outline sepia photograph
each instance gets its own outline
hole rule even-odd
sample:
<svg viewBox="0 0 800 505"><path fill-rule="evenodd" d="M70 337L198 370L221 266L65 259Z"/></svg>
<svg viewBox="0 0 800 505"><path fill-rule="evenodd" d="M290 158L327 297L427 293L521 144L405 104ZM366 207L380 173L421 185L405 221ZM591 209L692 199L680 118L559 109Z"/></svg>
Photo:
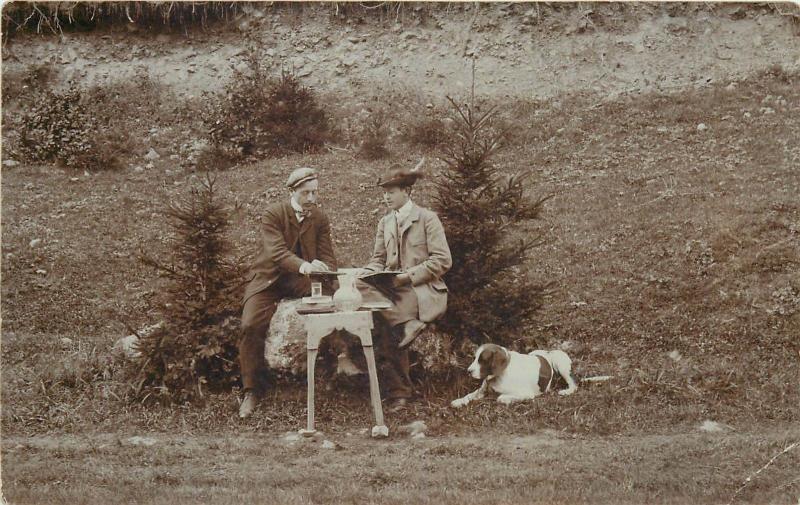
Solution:
<svg viewBox="0 0 800 505"><path fill-rule="evenodd" d="M451 505L618 504L800 505L800 2L433 2L3 1L1 7L0 246L0 503L12 505L99 504Z"/></svg>

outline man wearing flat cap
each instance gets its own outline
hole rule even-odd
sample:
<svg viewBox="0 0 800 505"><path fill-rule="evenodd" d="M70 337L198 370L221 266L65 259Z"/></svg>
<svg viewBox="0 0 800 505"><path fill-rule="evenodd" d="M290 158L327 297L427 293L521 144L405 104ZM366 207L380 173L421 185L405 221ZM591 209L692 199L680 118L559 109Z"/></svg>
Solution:
<svg viewBox="0 0 800 505"><path fill-rule="evenodd" d="M383 198L390 211L378 223L373 255L369 262L362 270L370 272L389 271L401 271L393 279L390 289L392 308L378 313L391 329L392 334L379 339L377 350L382 372L381 380L393 411L403 407L413 392L409 374L408 346L426 325L443 315L447 306L447 288L442 279L453 263L442 224L435 213L412 202L411 198L412 186L423 175L418 171L420 164L410 170L399 165L392 166L381 178L378 184L383 190ZM365 297L374 296L373 287L359 281L359 289L365 292Z"/></svg>
<svg viewBox="0 0 800 505"><path fill-rule="evenodd" d="M329 220L317 206L318 179L316 171L311 168L298 168L289 175L286 185L291 195L286 201L276 203L267 208L262 220L262 240L261 249L252 266L244 296L241 326L242 335L239 345L239 358L244 391L244 396L238 415L244 419L251 414L265 393L266 382L265 342L271 319L280 300L287 297L296 298L310 295L311 283L308 274L314 271L337 269L330 233Z"/></svg>

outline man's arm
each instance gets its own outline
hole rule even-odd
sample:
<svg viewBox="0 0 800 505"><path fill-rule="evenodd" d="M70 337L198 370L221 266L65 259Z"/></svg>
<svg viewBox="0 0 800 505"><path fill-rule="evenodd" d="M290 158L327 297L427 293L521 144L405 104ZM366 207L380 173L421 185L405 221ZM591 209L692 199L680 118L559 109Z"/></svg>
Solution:
<svg viewBox="0 0 800 505"><path fill-rule="evenodd" d="M265 218L262 227L262 236L264 251L270 255L272 261L276 264L283 270L289 272L299 272L304 260L300 258L292 252L286 244L280 224L280 215L273 209L268 209L265 214Z"/></svg>
<svg viewBox="0 0 800 505"><path fill-rule="evenodd" d="M365 270L376 271L383 271L385 268L387 253L384 241L384 222L385 218L382 218L379 223L375 241L373 254L367 265L363 267Z"/></svg>
<svg viewBox="0 0 800 505"><path fill-rule="evenodd" d="M411 284L415 286L428 283L443 276L449 270L452 265L452 259L450 250L445 235L443 226L437 215L431 212L425 212L424 223L426 231L427 248L429 255L425 261L414 267L409 269L407 273L411 279Z"/></svg>

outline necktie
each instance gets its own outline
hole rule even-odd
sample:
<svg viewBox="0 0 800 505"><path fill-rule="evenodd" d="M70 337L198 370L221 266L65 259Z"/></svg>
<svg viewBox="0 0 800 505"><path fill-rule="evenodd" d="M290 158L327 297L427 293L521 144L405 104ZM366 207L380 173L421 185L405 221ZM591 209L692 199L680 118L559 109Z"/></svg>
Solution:
<svg viewBox="0 0 800 505"><path fill-rule="evenodd" d="M401 239L400 232L400 226L399 213L395 213L395 222L396 244L397 253L398 269L402 269L400 252L401 254L400 243Z"/></svg>

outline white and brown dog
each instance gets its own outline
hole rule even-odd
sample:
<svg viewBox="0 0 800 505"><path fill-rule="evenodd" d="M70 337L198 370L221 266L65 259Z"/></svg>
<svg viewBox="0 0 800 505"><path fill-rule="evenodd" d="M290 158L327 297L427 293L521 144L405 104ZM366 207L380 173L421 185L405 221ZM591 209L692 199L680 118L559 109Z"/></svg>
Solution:
<svg viewBox="0 0 800 505"><path fill-rule="evenodd" d="M497 401L505 404L532 399L545 392L549 391L554 381L558 379L557 374L566 382L567 388L559 391L558 395L570 395L576 390L577 386L571 374L571 359L562 350L546 351L537 350L527 354L523 354L509 350L496 344L484 344L477 349L475 358L468 370L472 377L484 380L477 390L451 402L451 406L457 408L465 406L474 400L483 399L488 388L498 393Z"/></svg>

